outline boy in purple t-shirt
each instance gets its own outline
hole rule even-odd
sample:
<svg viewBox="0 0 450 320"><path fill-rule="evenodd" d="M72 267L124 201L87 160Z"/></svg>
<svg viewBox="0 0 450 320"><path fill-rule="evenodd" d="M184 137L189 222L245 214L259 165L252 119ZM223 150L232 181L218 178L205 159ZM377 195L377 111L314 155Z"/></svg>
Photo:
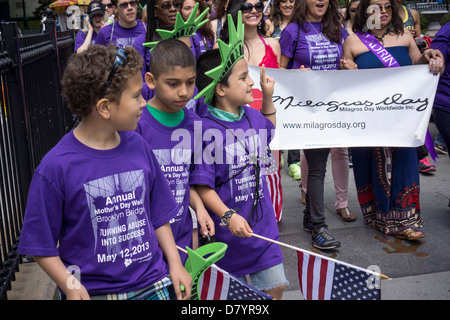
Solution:
<svg viewBox="0 0 450 320"><path fill-rule="evenodd" d="M83 52L72 56L66 68L62 82L63 93L73 113L82 118L81 123L63 138L42 160L35 172L30 187L25 217L18 250L20 254L31 255L58 285L64 299L172 299L175 294L178 299L189 298L192 279L183 266L173 238L169 222L178 212L178 207L151 149L140 135L134 132L146 101L141 97L142 81L140 73L143 58L131 47L123 49L93 45ZM184 294L179 290L181 283L186 288Z"/></svg>
<svg viewBox="0 0 450 320"><path fill-rule="evenodd" d="M196 114L185 107L194 94L196 73L195 67L196 63L194 55L187 45L180 40L169 39L159 42L153 49L149 64L149 71L145 75L146 84L154 92L154 96L143 110L137 129L151 147L168 182L179 208L177 216L170 221L175 240L178 246L193 248L193 240L198 240L198 235L193 233L193 223L189 207L191 206L196 215L197 220L202 236L214 236L214 224L198 195L194 186L190 187L190 176L193 164L194 154L194 132L196 124L201 126L201 120ZM187 254L180 253L183 263L187 257Z"/></svg>
<svg viewBox="0 0 450 320"><path fill-rule="evenodd" d="M272 204L264 175L266 168L263 166L269 163L266 159L271 155L268 145L271 139L276 120L272 97L274 86L274 79L265 76L264 66L261 70L261 86L263 94L263 105L260 112L245 105L253 102L252 87L254 83L249 76L248 66L243 57L238 59L232 67L213 88L214 92L211 103L208 107L208 113L202 118L203 140L202 158L196 157L194 170L191 183L196 185L199 194L210 213L216 225L216 240L227 244L228 248L224 257L217 262L220 267L238 277L249 275L254 286L277 299L281 299L283 291L288 283L285 276L282 251L278 245L252 236L252 232L276 240L280 239ZM206 52L197 60L197 84L199 91L203 92L212 84L212 79L204 73L219 66L229 66L226 62L222 63L221 56L217 48Z"/></svg>

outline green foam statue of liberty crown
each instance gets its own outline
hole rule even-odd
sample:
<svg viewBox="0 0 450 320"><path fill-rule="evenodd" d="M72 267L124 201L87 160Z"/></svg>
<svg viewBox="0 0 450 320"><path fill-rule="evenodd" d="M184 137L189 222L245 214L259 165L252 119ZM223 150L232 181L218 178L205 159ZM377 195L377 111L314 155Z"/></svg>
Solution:
<svg viewBox="0 0 450 320"><path fill-rule="evenodd" d="M198 12L199 3L196 3L187 21L184 21L179 11L177 14L174 29L172 30L156 29L156 32L161 36L162 40L172 39L176 39L184 37L189 37L195 34L195 32L202 26L210 20L208 19L203 20L203 19L209 10L207 7L197 18L197 10ZM159 41L149 42L143 43L143 46L153 48Z"/></svg>
<svg viewBox="0 0 450 320"><path fill-rule="evenodd" d="M243 45L244 43L244 26L242 22L242 14L239 10L236 28L230 14L228 14L229 45L225 44L221 39L217 40L222 61L220 65L206 72L204 74L213 79L212 83L206 87L193 98L197 99L203 96L205 97L204 101L208 104L212 101L216 85L224 78L238 60L244 57Z"/></svg>

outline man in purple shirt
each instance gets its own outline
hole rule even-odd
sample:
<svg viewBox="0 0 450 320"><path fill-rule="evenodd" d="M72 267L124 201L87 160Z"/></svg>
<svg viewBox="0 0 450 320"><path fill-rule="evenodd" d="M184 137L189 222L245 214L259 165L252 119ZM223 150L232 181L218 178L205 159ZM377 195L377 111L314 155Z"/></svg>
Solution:
<svg viewBox="0 0 450 320"><path fill-rule="evenodd" d="M97 35L96 44L107 45L112 43L119 47L132 46L137 36L142 33L146 33L146 25L141 21L137 19L137 12L138 0L133 0L129 1L125 0L113 0L112 3L117 8L118 20L102 28Z"/></svg>

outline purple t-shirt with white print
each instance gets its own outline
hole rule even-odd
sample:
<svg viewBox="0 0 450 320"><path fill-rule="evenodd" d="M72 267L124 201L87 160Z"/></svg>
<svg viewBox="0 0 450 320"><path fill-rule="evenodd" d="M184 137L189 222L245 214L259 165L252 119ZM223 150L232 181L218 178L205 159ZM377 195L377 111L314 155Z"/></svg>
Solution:
<svg viewBox="0 0 450 320"><path fill-rule="evenodd" d="M244 114L240 120L234 122L219 120L208 113L202 118L203 148L201 159L195 154L195 167L191 177L191 185L207 185L216 191L223 202L230 208L239 209L238 214L244 217L249 223L255 233L275 240L279 240L279 233L265 177L269 166L276 166L268 145L272 137L274 126L260 112L244 105ZM228 228L220 226L220 218L213 213L209 212L216 225L216 240L227 244L228 248L224 257L217 262L218 266L238 277L266 269L284 262L280 246L255 237L247 238L242 238L232 235ZM258 169L254 160L257 155L261 168Z"/></svg>
<svg viewBox="0 0 450 320"><path fill-rule="evenodd" d="M190 190L190 185L189 181L193 163L194 141L194 129L195 123L200 124L201 120L197 115L185 108L183 111L185 115L183 120L178 126L170 127L164 125L154 118L147 108L144 108L136 131L143 136L152 149L161 168L178 205L179 209L177 216L170 221L176 244L184 249L187 246L192 249L192 238L193 224L191 214L189 210ZM182 252L179 252L183 263L187 259L187 255Z"/></svg>
<svg viewBox="0 0 450 320"><path fill-rule="evenodd" d="M25 255L50 256L59 256L66 267L76 272L80 277L81 282L91 294L122 293L144 288L160 280L168 275L168 269L154 231L167 223L178 213L178 207L153 153L142 137L135 132L120 132L121 142L117 147L109 150L98 150L90 148L80 142L71 131L63 137L53 149L47 153L36 170L31 183L23 227L19 243L18 252Z"/></svg>
<svg viewBox="0 0 450 320"><path fill-rule="evenodd" d="M292 59L294 54L293 63L290 69L299 69L302 65L306 68L310 68L313 70L337 70L339 67L339 62L343 53L343 43L346 33L342 26L343 39L341 43L334 43L327 39L321 31L322 26L321 22L306 23L306 32L302 27L298 34L298 23L290 23L282 32L279 41L282 54ZM297 46L294 48L298 36Z"/></svg>

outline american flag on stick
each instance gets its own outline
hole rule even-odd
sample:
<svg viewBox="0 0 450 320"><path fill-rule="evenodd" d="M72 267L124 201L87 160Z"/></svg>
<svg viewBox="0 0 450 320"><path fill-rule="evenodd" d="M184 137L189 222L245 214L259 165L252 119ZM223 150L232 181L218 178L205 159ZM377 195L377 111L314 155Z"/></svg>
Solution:
<svg viewBox="0 0 450 320"><path fill-rule="evenodd" d="M281 242L252 233L252 236L290 248L297 251L300 287L305 300L367 300L380 299L381 291L378 285L380 278L389 279L386 275L330 258ZM375 279L375 285L372 283Z"/></svg>
<svg viewBox="0 0 450 320"><path fill-rule="evenodd" d="M381 290L369 280L375 276L369 273L339 263L301 252L297 252L298 256L298 273L301 292L306 300L379 300L381 295Z"/></svg>
<svg viewBox="0 0 450 320"><path fill-rule="evenodd" d="M257 289L252 287L214 264L204 272L199 281L198 289L200 293L200 300L273 300L273 297Z"/></svg>

